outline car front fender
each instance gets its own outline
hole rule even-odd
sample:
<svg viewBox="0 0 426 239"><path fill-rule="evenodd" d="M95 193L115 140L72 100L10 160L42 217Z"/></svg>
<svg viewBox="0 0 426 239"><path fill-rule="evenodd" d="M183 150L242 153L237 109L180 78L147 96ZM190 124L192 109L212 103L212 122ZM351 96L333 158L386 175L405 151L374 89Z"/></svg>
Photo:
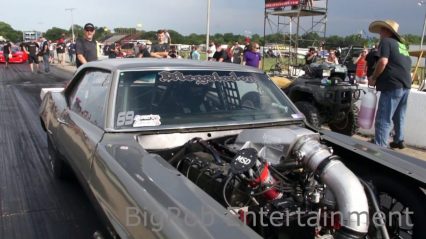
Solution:
<svg viewBox="0 0 426 239"><path fill-rule="evenodd" d="M344 149L345 155L340 155L348 160L353 160L350 158L360 158L360 156L383 167L382 169L390 170L397 173L401 176L417 181L420 187L426 187L426 160L419 159L385 148L378 146L374 144L357 139L327 130L321 130L320 132L324 140L332 144L334 148L339 148ZM362 164L362 162L357 162L358 164ZM365 170L369 170L366 167Z"/></svg>

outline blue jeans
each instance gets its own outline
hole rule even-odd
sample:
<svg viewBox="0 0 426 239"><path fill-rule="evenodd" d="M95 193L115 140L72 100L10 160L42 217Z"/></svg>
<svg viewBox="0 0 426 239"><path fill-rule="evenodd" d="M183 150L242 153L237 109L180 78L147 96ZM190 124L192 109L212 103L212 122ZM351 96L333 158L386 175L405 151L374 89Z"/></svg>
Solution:
<svg viewBox="0 0 426 239"><path fill-rule="evenodd" d="M388 147L388 139L391 129L391 121L394 125L395 134L393 138L393 142L399 142L404 140L404 136L403 129L407 106L407 102L410 89L400 88L402 89L398 89L386 91L381 91L377 112L375 120L375 144L385 147Z"/></svg>
<svg viewBox="0 0 426 239"><path fill-rule="evenodd" d="M70 53L69 54L69 59L71 64L74 64L74 54Z"/></svg>
<svg viewBox="0 0 426 239"><path fill-rule="evenodd" d="M50 70L49 66L50 68L49 58L49 54L44 54L43 56L43 60L44 68L45 72L49 72Z"/></svg>

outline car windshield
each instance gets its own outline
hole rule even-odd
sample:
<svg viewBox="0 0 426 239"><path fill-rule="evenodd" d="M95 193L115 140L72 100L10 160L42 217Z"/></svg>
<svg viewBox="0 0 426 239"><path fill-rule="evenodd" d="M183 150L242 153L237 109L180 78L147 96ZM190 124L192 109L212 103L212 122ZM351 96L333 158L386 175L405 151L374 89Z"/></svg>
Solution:
<svg viewBox="0 0 426 239"><path fill-rule="evenodd" d="M13 53L21 51L20 47L18 46L12 46L12 52L15 52Z"/></svg>
<svg viewBox="0 0 426 239"><path fill-rule="evenodd" d="M163 128L219 126L241 124L245 124L288 120L300 117L293 109L285 96L266 75L258 73L214 71L165 71L161 72L155 71L131 71L120 73L116 99L115 116L115 128L119 129L147 127Z"/></svg>

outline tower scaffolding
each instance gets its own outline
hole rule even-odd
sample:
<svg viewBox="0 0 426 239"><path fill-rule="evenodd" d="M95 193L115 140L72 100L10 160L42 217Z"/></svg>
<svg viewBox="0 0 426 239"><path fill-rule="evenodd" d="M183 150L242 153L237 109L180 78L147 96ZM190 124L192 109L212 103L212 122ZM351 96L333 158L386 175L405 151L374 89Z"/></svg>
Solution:
<svg viewBox="0 0 426 239"><path fill-rule="evenodd" d="M297 59L299 47L300 36L306 35L310 33L316 33L321 39L317 39L309 46L322 46L321 42L326 38L327 23L328 0L266 0L265 4L264 36L266 39L266 31L267 23L273 32L273 27L276 27L276 33L283 35L284 44L287 46L284 56L288 56L288 62L287 66L293 65L297 65ZM265 38L265 46L268 42Z"/></svg>

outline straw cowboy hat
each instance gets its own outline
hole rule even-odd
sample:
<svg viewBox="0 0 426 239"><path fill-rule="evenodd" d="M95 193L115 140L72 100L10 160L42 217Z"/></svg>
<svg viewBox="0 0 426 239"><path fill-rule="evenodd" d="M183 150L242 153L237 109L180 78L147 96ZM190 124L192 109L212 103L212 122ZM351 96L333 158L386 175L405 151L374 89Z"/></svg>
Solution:
<svg viewBox="0 0 426 239"><path fill-rule="evenodd" d="M383 20L385 21L378 20L380 21L375 21L370 24L369 27L369 31L373 33L379 33L381 28L385 28L391 31L400 42L402 42L405 40L398 34L399 24L393 20Z"/></svg>

